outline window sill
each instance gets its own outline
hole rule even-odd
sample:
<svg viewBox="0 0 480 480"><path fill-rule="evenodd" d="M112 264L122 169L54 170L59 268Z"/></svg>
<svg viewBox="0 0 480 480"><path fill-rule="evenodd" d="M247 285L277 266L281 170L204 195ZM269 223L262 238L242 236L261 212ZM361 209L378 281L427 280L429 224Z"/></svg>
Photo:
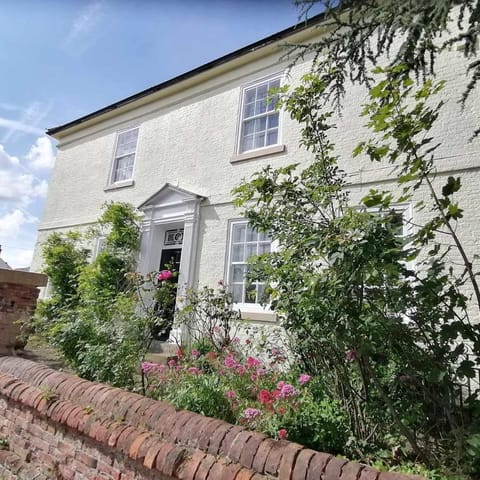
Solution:
<svg viewBox="0 0 480 480"><path fill-rule="evenodd" d="M133 179L129 180L128 180L111 184L107 186L104 190L104 191L108 191L115 190L127 187L133 186L135 182L134 181Z"/></svg>
<svg viewBox="0 0 480 480"><path fill-rule="evenodd" d="M255 150L245 152L245 153L234 155L229 162L233 163L240 162L246 160L252 159L283 152L286 150L286 146L283 144L275 145Z"/></svg>
<svg viewBox="0 0 480 480"><path fill-rule="evenodd" d="M274 323L277 321L277 317L275 313L270 311L262 311L264 312L256 311L244 311L240 310L242 320L261 322Z"/></svg>

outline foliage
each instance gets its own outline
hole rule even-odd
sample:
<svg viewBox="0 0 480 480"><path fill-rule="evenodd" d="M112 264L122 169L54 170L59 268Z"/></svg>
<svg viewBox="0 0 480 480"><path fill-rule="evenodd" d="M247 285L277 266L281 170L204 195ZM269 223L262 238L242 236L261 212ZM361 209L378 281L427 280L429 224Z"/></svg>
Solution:
<svg viewBox="0 0 480 480"><path fill-rule="evenodd" d="M430 75L435 72L437 58L440 53L451 48L461 49L470 62L467 67L470 78L468 85L462 96L463 104L473 91L480 79L480 61L477 56L480 16L480 2L476 0L426 0L419 2L401 2L389 0L294 0L302 9L302 13L307 16L310 9L314 4L320 5L324 11L324 25L328 26L328 33L319 41L294 46L291 54L296 61L311 53L315 54L314 71L320 75L326 87L321 106L331 101L339 107L345 92L347 80L370 87L372 83L371 66L390 58L390 66L404 65L408 68L405 74L414 73L417 77Z"/></svg>
<svg viewBox="0 0 480 480"><path fill-rule="evenodd" d="M51 343L59 348L72 367L84 378L132 388L137 368L151 341L154 326L160 327L163 321L154 309L158 303L149 301L159 293L155 275L145 278L133 273L139 242L138 218L132 206L122 203L107 204L97 226L89 235L105 235L105 247L89 265L86 261L86 251L78 244L81 240L80 234L68 234L65 239L53 234L47 241L44 251L44 260L53 285L53 299L42 302L37 312L36 326ZM71 279L68 295L63 293L61 281ZM160 294L159 299L167 301Z"/></svg>
<svg viewBox="0 0 480 480"><path fill-rule="evenodd" d="M283 107L302 125L302 144L314 156L311 165L301 171L296 165L274 169L266 167L236 189L236 201L254 228L268 232L278 241L279 251L256 259L253 275L270 285L272 308L284 316L283 324L292 338L294 350L308 373L317 375L333 401L339 402L348 416L354 437L353 448L365 455L380 448L395 448L404 457L418 457L427 464L437 463L439 458L459 468L474 459L466 445L469 423L474 421L474 410L478 405L473 396L462 404L463 378L472 376L479 357L479 327L470 324L466 312L466 297L458 290L465 280L476 281L468 275L456 277L446 263L445 251L435 239L438 227L450 225L455 234L455 223L462 213L451 197L459 183L449 178L440 196L433 187L428 191L439 201L434 203L433 220L406 238L397 235L401 222L394 208L393 193L372 191L364 200L364 209L350 207L345 173L339 168L333 145L328 138L331 114L318 108L328 86L320 77L310 74L293 92L281 91ZM366 141L356 149L356 155L365 150L372 160L388 159L400 165L402 194L396 201L407 201L419 187L432 182L434 148L428 135L442 104L431 106L431 98L441 87L430 82L414 91L410 79L388 79L371 90L372 102L364 108L370 118L370 128L381 135L380 141ZM420 257L421 246L430 246L429 257ZM408 268L411 261L416 261L416 270ZM375 207L377 213L367 212L366 207ZM453 242L461 253L461 244Z"/></svg>
<svg viewBox="0 0 480 480"><path fill-rule="evenodd" d="M219 352L214 346L203 352L193 349L179 356L178 360L170 360L167 366L143 362L142 367L148 379L147 395L172 402L177 408L185 408L195 412L240 424L248 428L264 432L275 438L286 438L320 450L335 452L343 451L349 435L348 422L336 402L329 400L321 390L320 384L307 375L300 375L294 370L288 371L285 364L286 353L278 350L271 362L267 363L255 357L244 357L243 352L249 347L250 339L242 346L238 338L234 337L230 346ZM205 339L204 346L209 343Z"/></svg>

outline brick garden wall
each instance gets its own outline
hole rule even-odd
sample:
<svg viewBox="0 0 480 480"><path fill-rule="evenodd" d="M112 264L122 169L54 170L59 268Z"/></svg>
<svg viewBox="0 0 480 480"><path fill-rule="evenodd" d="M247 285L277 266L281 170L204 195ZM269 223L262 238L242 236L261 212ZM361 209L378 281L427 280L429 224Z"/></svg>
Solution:
<svg viewBox="0 0 480 480"><path fill-rule="evenodd" d="M297 480L404 480L411 477L399 474L381 473L359 464L308 449L289 441L275 441L263 435L221 421L185 411L177 411L170 405L105 385L90 382L24 359L6 356L0 358L0 438L6 448L0 451L0 478L42 479L53 478L69 480L97 479L131 480L170 479L201 480L209 479L230 480L257 480L268 479Z"/></svg>
<svg viewBox="0 0 480 480"><path fill-rule="evenodd" d="M19 338L22 328L22 322L26 322L30 317L34 311L39 291L37 287L46 285L47 281L47 276L40 274L0 268L0 355L12 353L19 343Z"/></svg>

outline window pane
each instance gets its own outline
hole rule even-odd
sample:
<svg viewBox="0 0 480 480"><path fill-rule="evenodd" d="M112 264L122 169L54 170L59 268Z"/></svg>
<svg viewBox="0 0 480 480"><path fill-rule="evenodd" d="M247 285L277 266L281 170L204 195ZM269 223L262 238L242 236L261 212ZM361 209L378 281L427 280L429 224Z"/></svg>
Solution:
<svg viewBox="0 0 480 480"><path fill-rule="evenodd" d="M280 113L276 112L269 115L268 116L268 128L270 129L278 127L279 118L279 114Z"/></svg>
<svg viewBox="0 0 480 480"><path fill-rule="evenodd" d="M244 109L244 117L247 118L251 117L252 116L255 114L255 103L248 103L250 104L245 104Z"/></svg>
<svg viewBox="0 0 480 480"><path fill-rule="evenodd" d="M251 244L246 244L245 247L245 259L247 260L253 256L257 255L257 244L255 243Z"/></svg>
<svg viewBox="0 0 480 480"><path fill-rule="evenodd" d="M242 262L245 260L244 251L244 244L239 244L241 245L233 245L232 248L232 262Z"/></svg>
<svg viewBox="0 0 480 480"><path fill-rule="evenodd" d="M242 152L246 151L251 150L255 147L253 147L254 143L254 138L252 134L251 136L247 136L242 139L242 143L241 150Z"/></svg>
<svg viewBox="0 0 480 480"><path fill-rule="evenodd" d="M247 284L246 286L245 299L245 303L257 303L256 294L256 286L253 282L253 284Z"/></svg>
<svg viewBox="0 0 480 480"><path fill-rule="evenodd" d="M258 101L262 100L264 104L267 97L267 95L269 88L269 83L264 83L266 84L259 85L257 88L257 96L256 100Z"/></svg>
<svg viewBox="0 0 480 480"><path fill-rule="evenodd" d="M261 148L265 146L265 133L263 132L264 133L255 134L254 137L254 148Z"/></svg>
<svg viewBox="0 0 480 480"><path fill-rule="evenodd" d="M256 115L267 112L266 111L267 107L265 98L263 98L261 99L256 101L255 106L255 113Z"/></svg>
<svg viewBox="0 0 480 480"><path fill-rule="evenodd" d="M255 132L260 132L266 130L267 117L262 117L255 120Z"/></svg>
<svg viewBox="0 0 480 480"><path fill-rule="evenodd" d="M238 283L242 283L245 281L246 277L246 266L244 265L233 265L232 276L232 282Z"/></svg>
<svg viewBox="0 0 480 480"><path fill-rule="evenodd" d="M113 176L113 182L116 182L131 179L133 171L134 159L134 154L119 158L116 161L115 170Z"/></svg>
<svg viewBox="0 0 480 480"><path fill-rule="evenodd" d="M278 130L272 130L267 132L266 145L274 145L278 143Z"/></svg>
<svg viewBox="0 0 480 480"><path fill-rule="evenodd" d="M248 89L245 92L245 103L251 103L255 101L256 91L256 87Z"/></svg>
<svg viewBox="0 0 480 480"><path fill-rule="evenodd" d="M270 243L260 243L258 247L258 253L259 255L267 253L270 253Z"/></svg>
<svg viewBox="0 0 480 480"><path fill-rule="evenodd" d="M256 231L252 227L248 226L246 228L246 240L247 242L256 241L258 237L258 235Z"/></svg>
<svg viewBox="0 0 480 480"><path fill-rule="evenodd" d="M247 224L237 224L233 225L233 242L237 243L240 242L244 242L245 240L245 232L247 228Z"/></svg>
<svg viewBox="0 0 480 480"><path fill-rule="evenodd" d="M268 301L268 297L266 293L266 285L264 284L258 284L257 289L257 297L258 303L267 303Z"/></svg>
<svg viewBox="0 0 480 480"><path fill-rule="evenodd" d="M235 284L233 285L232 286L232 290L233 302L238 303L243 303L243 284Z"/></svg>
<svg viewBox="0 0 480 480"><path fill-rule="evenodd" d="M243 135L246 136L254 133L256 120L248 120L244 122L243 127Z"/></svg>

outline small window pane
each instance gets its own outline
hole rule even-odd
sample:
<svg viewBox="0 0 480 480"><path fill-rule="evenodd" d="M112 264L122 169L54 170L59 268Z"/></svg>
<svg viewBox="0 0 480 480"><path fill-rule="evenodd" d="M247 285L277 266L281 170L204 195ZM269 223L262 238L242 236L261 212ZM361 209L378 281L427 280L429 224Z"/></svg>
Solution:
<svg viewBox="0 0 480 480"><path fill-rule="evenodd" d="M252 88L245 91L245 103L251 103L255 101L256 92L256 88Z"/></svg>
<svg viewBox="0 0 480 480"><path fill-rule="evenodd" d="M253 119L244 122L244 128L243 132L245 136L253 134L255 130L255 123L258 121Z"/></svg>
<svg viewBox="0 0 480 480"><path fill-rule="evenodd" d="M246 286L245 299L245 303L257 303L256 292L256 285L254 284L247 284Z"/></svg>
<svg viewBox="0 0 480 480"><path fill-rule="evenodd" d="M248 103L250 104L245 104L244 109L244 117L247 118L251 117L252 116L255 114L255 103Z"/></svg>
<svg viewBox="0 0 480 480"><path fill-rule="evenodd" d="M266 253L270 253L270 243L260 243L258 247L258 254L261 255Z"/></svg>
<svg viewBox="0 0 480 480"><path fill-rule="evenodd" d="M255 132L260 132L266 130L267 118L268 117L262 117L260 118L255 120Z"/></svg>
<svg viewBox="0 0 480 480"><path fill-rule="evenodd" d="M244 251L244 246L245 245L242 244L238 245L233 245L232 252L232 261L235 262L242 262L245 260Z"/></svg>
<svg viewBox="0 0 480 480"><path fill-rule="evenodd" d="M257 255L257 244L255 243L251 244L246 244L245 249L245 259L247 260L253 256Z"/></svg>
<svg viewBox="0 0 480 480"><path fill-rule="evenodd" d="M280 113L276 112L275 113L268 116L268 128L270 129L278 127L279 123L279 114Z"/></svg>
<svg viewBox="0 0 480 480"><path fill-rule="evenodd" d="M246 277L246 265L233 265L233 268L232 281L237 283L237 282L241 283L245 281Z"/></svg>
<svg viewBox="0 0 480 480"><path fill-rule="evenodd" d="M244 242L245 240L245 233L247 229L247 228L246 224L237 224L233 226L233 242L237 243L240 242Z"/></svg>
<svg viewBox="0 0 480 480"><path fill-rule="evenodd" d="M272 130L267 132L266 145L274 145L278 143L278 130Z"/></svg>
<svg viewBox="0 0 480 480"><path fill-rule="evenodd" d="M266 293L266 285L264 284L258 284L257 289L257 299L258 303L267 303L268 301L268 297Z"/></svg>
<svg viewBox="0 0 480 480"><path fill-rule="evenodd" d="M246 229L246 240L247 242L256 241L258 237L258 233L252 227L248 226Z"/></svg>
<svg viewBox="0 0 480 480"><path fill-rule="evenodd" d="M263 98L264 99L257 100L255 104L255 113L256 115L267 112L266 111L267 107L265 99Z"/></svg>
<svg viewBox="0 0 480 480"><path fill-rule="evenodd" d="M252 136L248 136L243 138L242 142L242 146L241 151L246 151L251 150L255 147L253 147L254 143L254 139L253 134Z"/></svg>
<svg viewBox="0 0 480 480"><path fill-rule="evenodd" d="M254 137L254 148L261 148L265 146L265 133L263 132L264 133L255 134Z"/></svg>
<svg viewBox="0 0 480 480"><path fill-rule="evenodd" d="M232 286L232 292L233 302L238 303L243 303L243 284L235 284L233 285Z"/></svg>
<svg viewBox="0 0 480 480"><path fill-rule="evenodd" d="M265 100L266 100L269 88L269 83L264 83L266 84L259 85L257 88L257 101L262 100L264 103L265 105Z"/></svg>

